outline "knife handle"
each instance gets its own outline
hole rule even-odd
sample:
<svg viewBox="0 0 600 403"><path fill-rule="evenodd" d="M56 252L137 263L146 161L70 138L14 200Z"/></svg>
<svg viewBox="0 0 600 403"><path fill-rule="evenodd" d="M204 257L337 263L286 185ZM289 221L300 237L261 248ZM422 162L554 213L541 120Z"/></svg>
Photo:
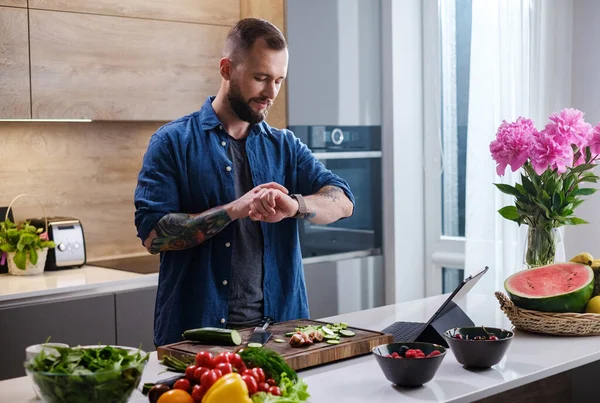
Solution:
<svg viewBox="0 0 600 403"><path fill-rule="evenodd" d="M261 330L266 330L268 327L273 321L274 320L270 317L266 316L263 318L263 322L261 328L263 329Z"/></svg>

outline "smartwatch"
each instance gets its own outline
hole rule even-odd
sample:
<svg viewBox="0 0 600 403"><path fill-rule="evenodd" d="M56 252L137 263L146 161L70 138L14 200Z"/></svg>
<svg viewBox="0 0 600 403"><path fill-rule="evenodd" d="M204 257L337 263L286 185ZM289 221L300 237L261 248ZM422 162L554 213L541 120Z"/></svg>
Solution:
<svg viewBox="0 0 600 403"><path fill-rule="evenodd" d="M289 196L294 199L298 202L299 207L297 212L295 216L292 217L294 218L302 218L307 214L307 210L305 202L303 196L299 194L293 194Z"/></svg>

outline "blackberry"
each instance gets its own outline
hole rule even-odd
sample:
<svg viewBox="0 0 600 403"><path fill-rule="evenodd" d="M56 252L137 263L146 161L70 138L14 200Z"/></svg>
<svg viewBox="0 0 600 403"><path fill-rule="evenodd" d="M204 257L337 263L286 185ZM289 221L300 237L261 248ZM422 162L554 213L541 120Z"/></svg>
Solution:
<svg viewBox="0 0 600 403"><path fill-rule="evenodd" d="M405 357L405 353L410 349L406 346L404 345L402 346L401 346L398 352L398 353L401 357Z"/></svg>

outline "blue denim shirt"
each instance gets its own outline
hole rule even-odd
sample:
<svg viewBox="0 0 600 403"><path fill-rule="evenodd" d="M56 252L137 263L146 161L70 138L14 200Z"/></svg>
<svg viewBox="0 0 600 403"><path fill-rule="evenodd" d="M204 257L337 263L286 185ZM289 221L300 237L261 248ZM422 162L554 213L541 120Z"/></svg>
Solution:
<svg viewBox="0 0 600 403"><path fill-rule="evenodd" d="M140 240L145 240L161 218L170 213L196 214L235 200L233 164L227 153L229 138L212 107L213 97L209 97L200 110L162 126L151 137L139 176L135 196L135 222ZM184 250L161 252L159 282L155 308L154 341L157 346L180 341L184 330L200 327L226 327L231 266L231 244L233 236L233 226L229 225L212 238L195 247ZM262 122L252 127L246 142L247 156L255 186L274 181L286 187L290 193L313 194L327 184L341 188L354 204L354 198L346 182L328 170L314 157L306 146L288 130L277 130ZM273 224L261 223L264 240L264 314L273 317L276 322L309 317L309 312L299 239L297 219L289 218Z"/></svg>

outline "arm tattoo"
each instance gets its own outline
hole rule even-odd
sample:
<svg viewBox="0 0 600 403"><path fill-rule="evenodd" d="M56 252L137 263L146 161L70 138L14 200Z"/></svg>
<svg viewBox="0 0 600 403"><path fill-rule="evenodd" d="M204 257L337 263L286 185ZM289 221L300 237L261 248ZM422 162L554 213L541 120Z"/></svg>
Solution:
<svg viewBox="0 0 600 403"><path fill-rule="evenodd" d="M196 246L220 232L232 221L224 207L216 207L195 216L181 213L173 213L165 216L157 223L156 230L157 237L152 240L150 253L156 254L162 251L173 250L180 250Z"/></svg>
<svg viewBox="0 0 600 403"><path fill-rule="evenodd" d="M340 193L344 193L343 192L340 188L333 186L326 186L321 189L318 191L320 192L316 193L321 195L332 202L335 202L340 200Z"/></svg>

